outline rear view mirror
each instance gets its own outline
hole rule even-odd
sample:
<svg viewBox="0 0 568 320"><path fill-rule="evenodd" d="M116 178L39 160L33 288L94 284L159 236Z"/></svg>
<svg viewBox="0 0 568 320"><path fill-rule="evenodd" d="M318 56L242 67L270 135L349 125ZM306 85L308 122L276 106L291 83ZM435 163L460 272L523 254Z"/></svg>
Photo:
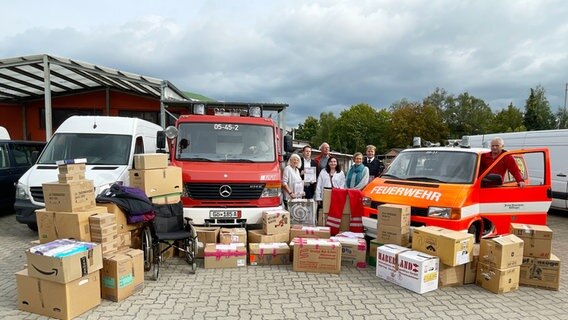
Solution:
<svg viewBox="0 0 568 320"><path fill-rule="evenodd" d="M158 150L162 150L166 148L165 147L166 135L164 131L158 131L156 137L156 146Z"/></svg>
<svg viewBox="0 0 568 320"><path fill-rule="evenodd" d="M285 135L284 138L284 150L287 152L292 152L294 151L293 144L293 139L291 135Z"/></svg>
<svg viewBox="0 0 568 320"><path fill-rule="evenodd" d="M503 183L503 179L501 175L497 174L488 174L482 179L481 186L484 187L490 187L501 186Z"/></svg>

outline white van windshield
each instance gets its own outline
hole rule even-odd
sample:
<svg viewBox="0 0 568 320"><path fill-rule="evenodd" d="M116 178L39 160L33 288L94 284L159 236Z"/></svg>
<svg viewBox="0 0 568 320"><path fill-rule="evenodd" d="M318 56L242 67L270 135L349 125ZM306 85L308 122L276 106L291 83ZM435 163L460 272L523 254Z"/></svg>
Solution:
<svg viewBox="0 0 568 320"><path fill-rule="evenodd" d="M273 131L270 126L224 123L183 123L179 125L178 142L176 157L179 160L205 161L212 162L271 162L275 161L275 143Z"/></svg>
<svg viewBox="0 0 568 320"><path fill-rule="evenodd" d="M128 165L129 158L132 140L132 136L124 135L100 134L57 133L51 139L38 160L38 164L53 164L58 160L85 158L87 159L87 164L96 165Z"/></svg>
<svg viewBox="0 0 568 320"><path fill-rule="evenodd" d="M477 154L469 152L448 152L433 150L403 152L397 156L387 170L383 173L382 177L387 178L392 178L404 180L447 183L472 183L475 176L475 171L477 159Z"/></svg>

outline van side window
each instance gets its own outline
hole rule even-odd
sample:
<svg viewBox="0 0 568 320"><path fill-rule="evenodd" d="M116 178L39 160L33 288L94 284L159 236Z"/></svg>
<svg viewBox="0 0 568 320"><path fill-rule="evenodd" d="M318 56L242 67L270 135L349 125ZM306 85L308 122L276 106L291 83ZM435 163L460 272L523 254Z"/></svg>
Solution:
<svg viewBox="0 0 568 320"><path fill-rule="evenodd" d="M134 154L140 154L144 153L144 144L143 139L142 137L138 137L136 138Z"/></svg>
<svg viewBox="0 0 568 320"><path fill-rule="evenodd" d="M32 155L33 151L41 152L43 146L32 144L13 144L13 151L15 166L28 166L32 165Z"/></svg>
<svg viewBox="0 0 568 320"><path fill-rule="evenodd" d="M522 156L520 155L513 155L514 159L520 171L523 178L526 181L528 177L527 174L526 165L524 160ZM516 182L512 174L508 171L507 172L504 178L504 184L509 183L514 183Z"/></svg>

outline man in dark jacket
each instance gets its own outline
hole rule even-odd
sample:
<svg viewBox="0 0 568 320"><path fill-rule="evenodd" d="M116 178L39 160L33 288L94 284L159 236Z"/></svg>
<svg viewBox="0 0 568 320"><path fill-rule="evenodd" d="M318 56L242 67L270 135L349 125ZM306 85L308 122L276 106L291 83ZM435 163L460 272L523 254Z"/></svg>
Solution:
<svg viewBox="0 0 568 320"><path fill-rule="evenodd" d="M316 170L317 166L317 162L311 158L311 146L307 145L303 147L302 151L301 160L302 158L301 164L299 168L301 178L304 180L304 190L306 199L313 199L314 195L317 178L314 171L314 176L312 177L316 180L310 181L306 181L305 172L305 168L315 168L310 170Z"/></svg>
<svg viewBox="0 0 568 320"><path fill-rule="evenodd" d="M370 181L381 174L385 167L383 162L375 156L376 148L374 145L368 145L366 148L366 156L363 160L363 164L367 167L369 168L369 181Z"/></svg>

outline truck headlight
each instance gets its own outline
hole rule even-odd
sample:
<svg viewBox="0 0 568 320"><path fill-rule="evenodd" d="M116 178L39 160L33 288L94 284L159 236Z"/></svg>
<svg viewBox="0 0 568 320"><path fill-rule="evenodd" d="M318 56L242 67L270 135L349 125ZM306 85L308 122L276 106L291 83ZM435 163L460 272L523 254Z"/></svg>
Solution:
<svg viewBox="0 0 568 320"><path fill-rule="evenodd" d="M429 207L428 210L428 216L430 217L434 217L448 219L454 219L456 220L461 218L461 215L459 209L455 209L444 207Z"/></svg>
<svg viewBox="0 0 568 320"><path fill-rule="evenodd" d="M281 195L281 184L277 183L267 183L264 188L261 194L261 198L270 197L280 197Z"/></svg>
<svg viewBox="0 0 568 320"><path fill-rule="evenodd" d="M362 197L362 205L365 207L371 207L371 198L367 197Z"/></svg>
<svg viewBox="0 0 568 320"><path fill-rule="evenodd" d="M18 182L16 186L15 198L21 200L28 200L30 199L29 195L26 190L26 186Z"/></svg>

